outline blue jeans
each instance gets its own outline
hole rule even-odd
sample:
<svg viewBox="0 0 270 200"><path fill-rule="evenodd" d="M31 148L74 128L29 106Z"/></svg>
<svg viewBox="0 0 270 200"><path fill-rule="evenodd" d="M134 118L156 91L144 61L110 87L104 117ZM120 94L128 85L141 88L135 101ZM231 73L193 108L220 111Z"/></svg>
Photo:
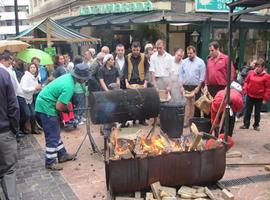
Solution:
<svg viewBox="0 0 270 200"><path fill-rule="evenodd" d="M18 99L20 110L20 125L21 129L23 129L26 122L30 120L31 124L31 126L35 127L33 126L36 125L32 123L35 123L35 113L33 101L31 104L27 104L25 99L22 97L17 96L19 97L17 97Z"/></svg>
<svg viewBox="0 0 270 200"><path fill-rule="evenodd" d="M38 113L39 117L40 117L45 135L46 148L45 157L45 163L46 165L54 163L58 162L57 161L56 159L62 157L63 155L67 153L60 136L61 129L60 128L59 118L56 116L50 116L46 114L42 113Z"/></svg>
<svg viewBox="0 0 270 200"><path fill-rule="evenodd" d="M75 109L84 109L85 107L85 94L83 93L74 93L73 96L72 101L73 99L73 105ZM81 119L84 112L84 110L76 110L75 113L75 118L80 122Z"/></svg>

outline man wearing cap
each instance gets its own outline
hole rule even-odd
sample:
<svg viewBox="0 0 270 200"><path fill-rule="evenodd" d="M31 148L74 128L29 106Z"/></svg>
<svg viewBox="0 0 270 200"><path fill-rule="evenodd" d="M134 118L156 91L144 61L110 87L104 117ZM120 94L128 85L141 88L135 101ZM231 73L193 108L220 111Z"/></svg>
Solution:
<svg viewBox="0 0 270 200"><path fill-rule="evenodd" d="M235 114L241 110L243 106L243 101L241 93L242 89L241 85L236 82L232 82L231 84L230 95L230 104L231 108L230 113L230 120L229 131L228 135L232 137L235 121ZM215 120L217 113L223 98L226 93L226 89L219 91L215 96L211 105L211 123L213 124ZM226 103L225 100L221 108L221 113L225 112L225 105ZM215 125L219 124L221 116L219 116L215 123Z"/></svg>
<svg viewBox="0 0 270 200"><path fill-rule="evenodd" d="M51 170L63 170L62 166L57 163L57 157L59 163L69 161L74 159L74 155L68 154L61 140L60 133L61 132L60 127L58 116L58 112L69 112L68 105L73 94L74 90L75 83L77 82L81 84L89 79L89 68L87 64L77 64L70 74L66 74L53 81L44 88L39 94L36 101L35 109L41 119L45 135L46 148L46 152L45 167Z"/></svg>

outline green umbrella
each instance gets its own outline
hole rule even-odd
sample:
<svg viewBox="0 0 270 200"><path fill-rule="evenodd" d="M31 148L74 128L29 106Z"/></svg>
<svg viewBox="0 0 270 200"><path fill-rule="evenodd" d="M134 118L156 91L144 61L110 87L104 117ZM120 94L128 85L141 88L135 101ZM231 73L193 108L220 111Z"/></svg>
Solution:
<svg viewBox="0 0 270 200"><path fill-rule="evenodd" d="M41 50L37 49L27 48L29 49L25 49L19 52L16 57L21 60L27 63L31 63L32 58L35 57L39 58L40 60L40 64L42 65L53 64L53 61L51 56L47 53Z"/></svg>

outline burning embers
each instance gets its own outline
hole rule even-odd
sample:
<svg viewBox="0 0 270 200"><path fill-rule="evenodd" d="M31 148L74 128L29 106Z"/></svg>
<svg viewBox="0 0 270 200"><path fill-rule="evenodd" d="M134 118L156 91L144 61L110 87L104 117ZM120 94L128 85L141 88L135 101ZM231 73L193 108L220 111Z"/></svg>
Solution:
<svg viewBox="0 0 270 200"><path fill-rule="evenodd" d="M111 136L109 146L109 158L112 160L126 159L135 158L144 158L150 156L155 156L163 154L167 154L171 152L177 152L200 151L205 150L205 144L202 140L202 134L199 133L196 126L193 124L191 128L191 134L187 136L183 136L180 138L170 138L165 134L158 128L154 126L149 133L145 133L141 130L137 131L136 135L136 139L127 139L119 138L119 134L118 129L114 129ZM220 141L216 141L216 145L210 147L215 148L220 145Z"/></svg>

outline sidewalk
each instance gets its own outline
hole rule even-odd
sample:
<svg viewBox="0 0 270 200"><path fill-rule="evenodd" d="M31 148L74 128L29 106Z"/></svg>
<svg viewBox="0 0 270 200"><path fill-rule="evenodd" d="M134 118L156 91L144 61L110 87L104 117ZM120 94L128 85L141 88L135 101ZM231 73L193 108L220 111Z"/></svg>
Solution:
<svg viewBox="0 0 270 200"><path fill-rule="evenodd" d="M53 199L90 200L94 199L101 200L107 198L107 194L105 182L105 173L103 157L97 154L92 152L88 137L83 145L76 161L64 163L64 170L60 172L53 172L49 171L44 168L44 134L35 136L29 134L19 145L19 158L17 175L18 195L19 199L29 200L34 199ZM265 171L263 166L237 166L231 167L227 166L225 174L223 178L220 182L224 184L234 195L236 200L252 200L256 199L263 200L270 200L270 173ZM270 117L270 113L262 114L261 127L261 131L257 132L252 129L246 130L240 130L239 127L242 122L237 122L234 135L235 145L230 151L239 151L243 154L241 158L227 158L227 164L252 163L270 163L270 151L263 147L265 144L270 143L269 125ZM62 131L62 138L68 152L75 153L85 134L85 126L82 125L77 128L79 129L69 132ZM92 125L91 128L95 140L100 149L103 149L103 138L99 133L99 126Z"/></svg>

